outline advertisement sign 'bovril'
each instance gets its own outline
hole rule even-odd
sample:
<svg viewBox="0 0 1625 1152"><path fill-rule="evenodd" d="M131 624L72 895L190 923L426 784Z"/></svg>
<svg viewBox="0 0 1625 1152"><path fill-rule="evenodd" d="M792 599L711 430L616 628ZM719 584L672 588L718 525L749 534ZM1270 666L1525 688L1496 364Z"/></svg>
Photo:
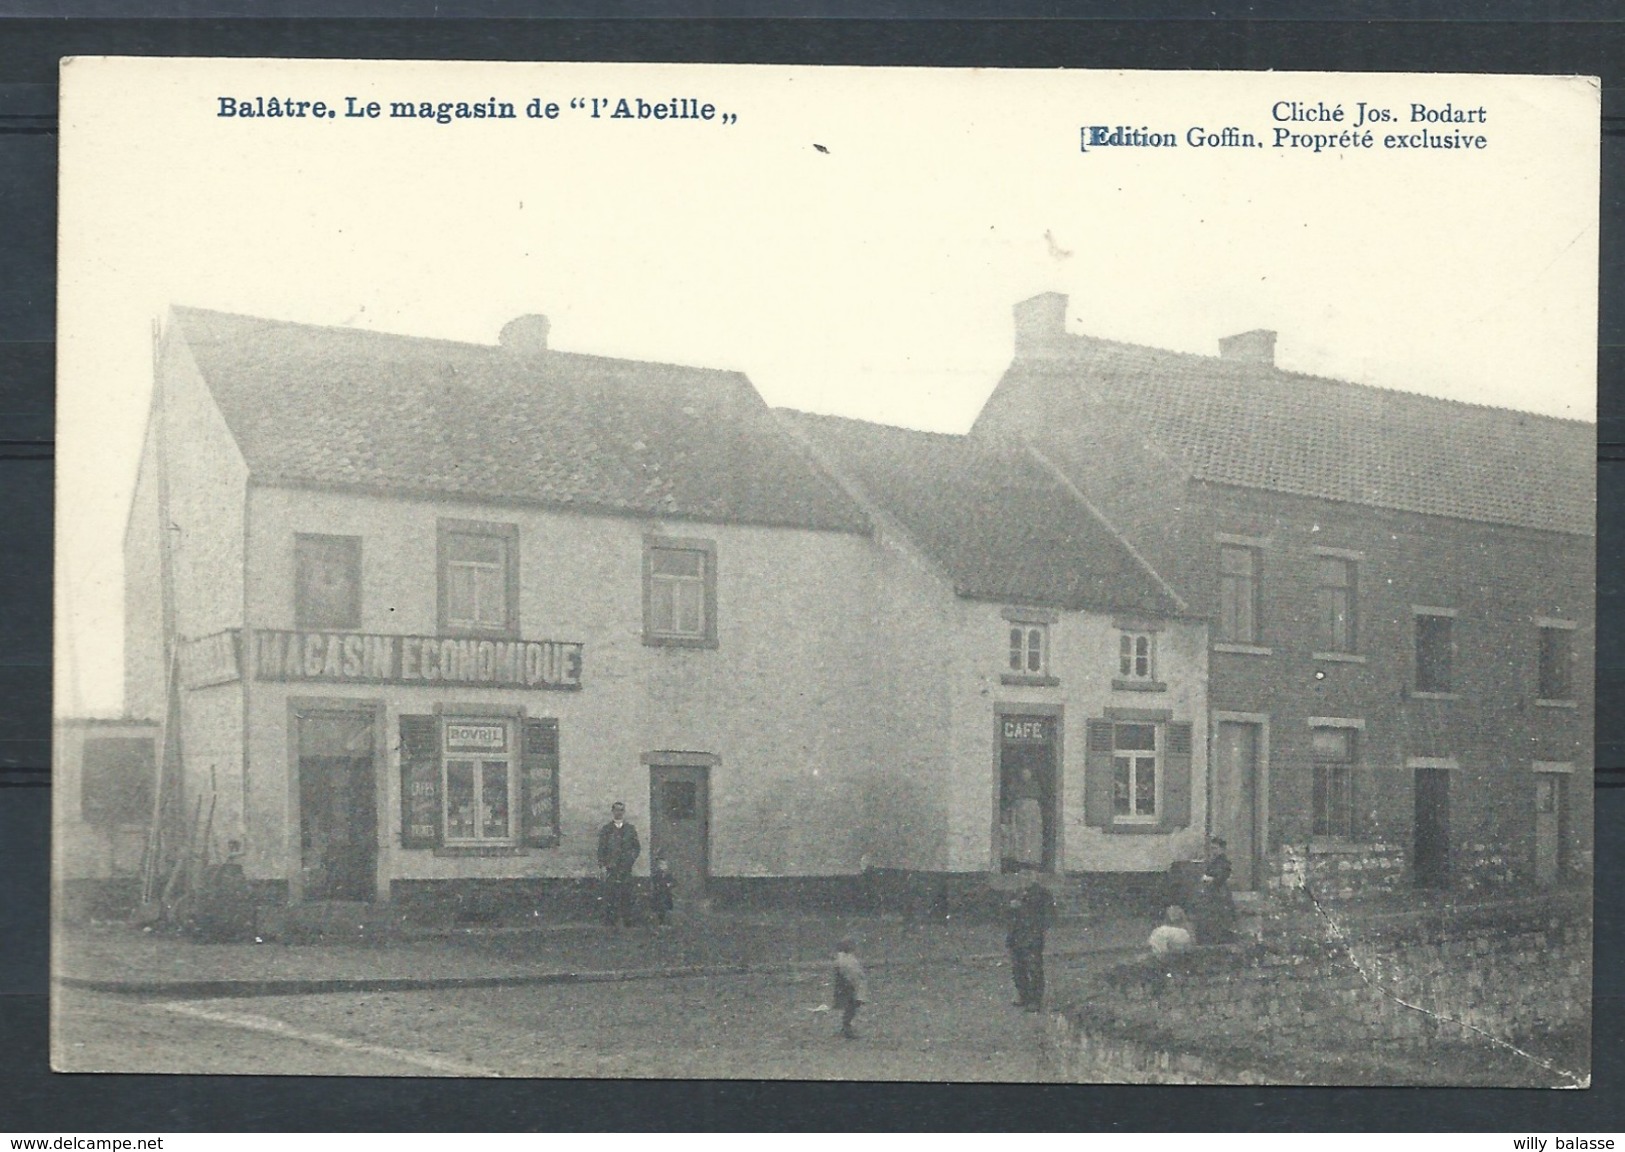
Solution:
<svg viewBox="0 0 1625 1152"><path fill-rule="evenodd" d="M473 639L424 636L258 630L252 634L251 665L255 679L266 681L313 681L339 683L462 683L533 689L575 690L582 687L583 645L577 642Z"/></svg>

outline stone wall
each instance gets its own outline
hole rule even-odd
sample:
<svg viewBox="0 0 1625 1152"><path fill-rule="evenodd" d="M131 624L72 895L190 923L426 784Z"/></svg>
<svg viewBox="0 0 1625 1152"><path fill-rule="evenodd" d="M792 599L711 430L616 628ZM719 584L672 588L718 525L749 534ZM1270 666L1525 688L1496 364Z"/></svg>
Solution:
<svg viewBox="0 0 1625 1152"><path fill-rule="evenodd" d="M1064 1079L1163 1082L1405 1083L1415 1082L1574 1085L1587 1079L1592 960L1589 908L1573 897L1462 910L1444 909L1395 916L1342 919L1311 908L1267 920L1264 938L1248 944L1133 960L1100 975L1085 1002L1068 1007L1050 1032L1051 1059Z"/></svg>
<svg viewBox="0 0 1625 1152"><path fill-rule="evenodd" d="M1347 846L1323 847L1286 846L1267 858L1265 887L1273 892L1303 889L1307 878L1320 898L1343 900L1365 895L1395 891L1406 882L1406 853L1401 845L1384 841Z"/></svg>

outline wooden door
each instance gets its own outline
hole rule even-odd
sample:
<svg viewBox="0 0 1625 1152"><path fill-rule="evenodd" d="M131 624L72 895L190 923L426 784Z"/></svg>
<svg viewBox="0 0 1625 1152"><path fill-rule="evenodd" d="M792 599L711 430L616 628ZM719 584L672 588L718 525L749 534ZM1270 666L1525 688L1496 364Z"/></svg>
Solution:
<svg viewBox="0 0 1625 1152"><path fill-rule="evenodd" d="M1216 726L1212 834L1224 838L1233 868L1230 885L1237 890L1252 890L1257 886L1264 843L1259 815L1260 801L1259 781L1262 726L1254 722L1220 721Z"/></svg>
<svg viewBox="0 0 1625 1152"><path fill-rule="evenodd" d="M1413 861L1413 879L1418 887L1440 888L1448 885L1450 854L1449 813L1450 773L1447 769L1420 768L1415 770L1415 811Z"/></svg>
<svg viewBox="0 0 1625 1152"><path fill-rule="evenodd" d="M673 877L676 898L679 902L703 898L708 872L709 801L709 769L703 766L651 766L651 842L649 862L652 870L657 857L665 857Z"/></svg>
<svg viewBox="0 0 1625 1152"><path fill-rule="evenodd" d="M304 900L372 901L376 896L377 834L373 714L315 710L298 717L301 862Z"/></svg>
<svg viewBox="0 0 1625 1152"><path fill-rule="evenodd" d="M1553 773L1540 773L1535 776L1535 866L1537 883L1548 885L1557 882L1560 866L1560 824L1562 808L1564 777Z"/></svg>

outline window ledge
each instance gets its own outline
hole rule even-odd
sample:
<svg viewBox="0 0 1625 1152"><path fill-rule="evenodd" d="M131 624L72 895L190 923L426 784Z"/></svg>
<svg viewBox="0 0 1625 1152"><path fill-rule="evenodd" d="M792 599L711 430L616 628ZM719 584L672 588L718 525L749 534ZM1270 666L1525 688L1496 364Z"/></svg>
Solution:
<svg viewBox="0 0 1625 1152"><path fill-rule="evenodd" d="M1145 821L1115 820L1101 829L1106 833L1112 835L1167 835L1171 830L1155 819Z"/></svg>
<svg viewBox="0 0 1625 1152"><path fill-rule="evenodd" d="M1414 699L1449 701L1460 700L1460 694L1454 691L1442 692L1412 690L1409 695Z"/></svg>
<svg viewBox="0 0 1625 1152"><path fill-rule="evenodd" d="M1216 642L1211 645L1212 651L1222 653L1264 656L1273 656L1273 647L1229 642Z"/></svg>
<svg viewBox="0 0 1625 1152"><path fill-rule="evenodd" d="M1005 673L1000 676L1000 684L1015 686L1053 687L1060 685L1060 680L1054 676Z"/></svg>
<svg viewBox="0 0 1625 1152"><path fill-rule="evenodd" d="M654 634L645 633L643 637L643 645L653 647L685 648L694 649L717 649L720 645L715 637L700 637Z"/></svg>
<svg viewBox="0 0 1625 1152"><path fill-rule="evenodd" d="M1578 709L1578 701L1567 699L1558 699L1540 698L1535 701L1536 708L1561 709Z"/></svg>
<svg viewBox="0 0 1625 1152"><path fill-rule="evenodd" d="M1150 680L1127 680L1113 678L1111 688L1115 691L1140 692L1165 692L1169 689L1165 682Z"/></svg>
<svg viewBox="0 0 1625 1152"><path fill-rule="evenodd" d="M1321 652L1316 652L1311 655L1313 660L1321 662L1357 664L1366 664L1368 659L1365 655L1353 653Z"/></svg>
<svg viewBox="0 0 1625 1152"><path fill-rule="evenodd" d="M443 845L433 849L434 857L449 858L516 857L530 855L524 847L512 845Z"/></svg>

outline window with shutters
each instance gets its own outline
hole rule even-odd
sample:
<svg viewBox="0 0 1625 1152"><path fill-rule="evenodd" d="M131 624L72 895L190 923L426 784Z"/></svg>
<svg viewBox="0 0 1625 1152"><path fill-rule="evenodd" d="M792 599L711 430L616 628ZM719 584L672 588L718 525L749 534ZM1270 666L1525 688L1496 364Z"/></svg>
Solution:
<svg viewBox="0 0 1625 1152"><path fill-rule="evenodd" d="M474 716L404 716L400 717L402 790L402 846L408 848L443 848L450 850L509 849L522 845L549 847L558 842L558 783L559 749L557 720L540 718L512 719Z"/></svg>
<svg viewBox="0 0 1625 1152"><path fill-rule="evenodd" d="M1140 833L1169 832L1189 825L1192 766L1192 726L1189 722L1165 720L1166 710L1110 709L1106 720L1090 720L1087 730L1085 823L1109 832Z"/></svg>
<svg viewBox="0 0 1625 1152"><path fill-rule="evenodd" d="M714 541L651 536L644 540L644 640L645 644L696 647L716 647L716 546Z"/></svg>
<svg viewBox="0 0 1625 1152"><path fill-rule="evenodd" d="M517 525L443 519L439 523L439 595L441 632L451 634L515 637L519 634L518 593L518 530Z"/></svg>

